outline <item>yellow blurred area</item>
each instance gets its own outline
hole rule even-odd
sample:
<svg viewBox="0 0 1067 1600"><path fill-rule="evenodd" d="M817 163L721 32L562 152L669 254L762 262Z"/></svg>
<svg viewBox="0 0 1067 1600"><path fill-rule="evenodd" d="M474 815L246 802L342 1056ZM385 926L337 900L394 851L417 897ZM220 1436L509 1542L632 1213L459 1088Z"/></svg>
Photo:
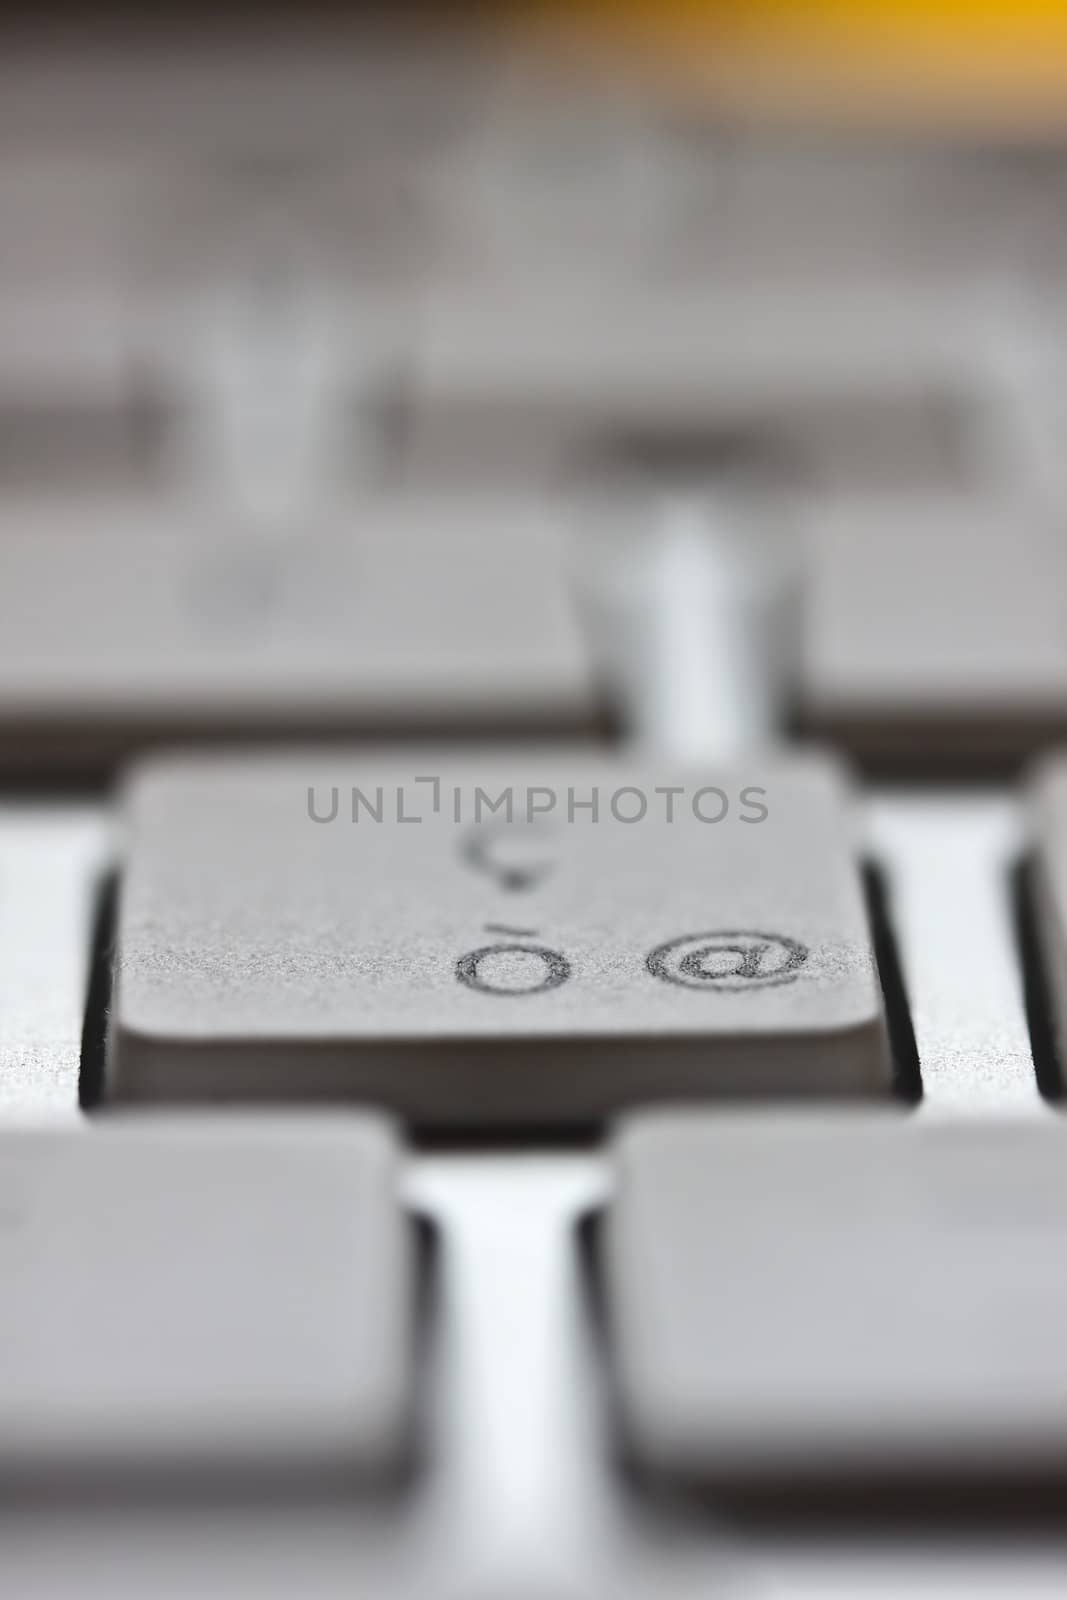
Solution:
<svg viewBox="0 0 1067 1600"><path fill-rule="evenodd" d="M843 117L876 122L955 123L964 128L1058 133L1067 125L1067 0L570 0L569 5L552 0L515 7L522 49L547 47L551 52L642 74L661 76L679 90L712 95L727 111Z"/></svg>

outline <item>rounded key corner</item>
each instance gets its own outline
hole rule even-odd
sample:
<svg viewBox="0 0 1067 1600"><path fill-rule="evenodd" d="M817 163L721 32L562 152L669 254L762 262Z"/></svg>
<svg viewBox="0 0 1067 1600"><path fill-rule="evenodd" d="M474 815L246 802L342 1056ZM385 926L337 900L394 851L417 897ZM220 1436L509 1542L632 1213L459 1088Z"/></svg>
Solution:
<svg viewBox="0 0 1067 1600"><path fill-rule="evenodd" d="M610 1358L615 1374L615 1440L621 1462L641 1480L696 1487L706 1475L707 1442L705 1425L693 1409L691 1397L686 1395L675 1381L669 1363L639 1358L630 1341L640 1336L620 1324L619 1306L609 1302Z"/></svg>
<svg viewBox="0 0 1067 1600"><path fill-rule="evenodd" d="M400 1203L404 1203L403 1185L410 1152L403 1121L396 1111L374 1104L338 1104L327 1109L308 1109L306 1116L317 1121L326 1136L335 1132L360 1144L366 1160L373 1159L385 1173ZM284 1114L287 1121L293 1116L293 1108L287 1108Z"/></svg>
<svg viewBox="0 0 1067 1600"><path fill-rule="evenodd" d="M1029 803L1028 809L1031 818L1039 816L1048 805L1067 801L1067 744L1054 744L1030 756L1020 771L1020 781L1023 792Z"/></svg>
<svg viewBox="0 0 1067 1600"><path fill-rule="evenodd" d="M650 1144L654 1145L664 1136L688 1129L703 1122L714 1123L721 1113L707 1103L673 1101L626 1107L609 1118L606 1128L608 1151L614 1162L625 1165L634 1153L640 1155Z"/></svg>
<svg viewBox="0 0 1067 1600"><path fill-rule="evenodd" d="M110 780L110 790L114 806L121 820L136 817L157 794L166 795L176 781L201 771L212 760L211 753L193 746L181 747L169 744L159 748L132 746L115 767Z"/></svg>
<svg viewBox="0 0 1067 1600"><path fill-rule="evenodd" d="M864 1079L872 1092L891 1089L895 1078L893 1057L886 1020L884 1002L878 985L877 974L872 974L872 993L868 1003L856 1006L843 1014L820 1023L818 1031L827 1044L841 1050L852 1060L866 1060L868 1069ZM863 1083L856 1077L856 1092L863 1093Z"/></svg>
<svg viewBox="0 0 1067 1600"><path fill-rule="evenodd" d="M790 762L797 772L823 784L835 800L847 806L853 802L858 792L860 769L854 757L823 735L814 732L803 737L799 744L790 747Z"/></svg>

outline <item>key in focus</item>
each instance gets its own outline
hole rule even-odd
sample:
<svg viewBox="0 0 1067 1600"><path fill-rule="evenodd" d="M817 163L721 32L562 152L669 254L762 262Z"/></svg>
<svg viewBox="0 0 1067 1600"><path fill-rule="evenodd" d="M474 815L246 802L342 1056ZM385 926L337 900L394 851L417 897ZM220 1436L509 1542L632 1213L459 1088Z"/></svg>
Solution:
<svg viewBox="0 0 1067 1600"><path fill-rule="evenodd" d="M230 528L217 534L137 519L93 527L77 516L32 523L27 514L0 534L0 765L32 770L51 765L98 770L141 744L180 737L319 736L406 731L588 731L597 717L591 669L571 604L554 530L534 513L486 508L392 507L367 503L351 529L282 537Z"/></svg>
<svg viewBox="0 0 1067 1600"><path fill-rule="evenodd" d="M149 762L126 791L127 856L120 896L107 1091L119 1098L175 1100L339 1096L379 1101L427 1124L556 1123L597 1118L622 1103L661 1096L871 1094L890 1088L891 1066L879 983L852 841L848 798L835 767L816 758L781 758L730 771L644 772L598 757L519 756L445 762L425 749L402 761L394 754L258 756Z"/></svg>
<svg viewBox="0 0 1067 1600"><path fill-rule="evenodd" d="M1062 538L1028 507L1006 501L995 505L947 500L922 501L901 494L891 501L849 500L817 502L812 515L799 713L805 727L846 747L866 763L923 768L1013 762L1067 731L1067 638L1061 600L1067 568Z"/></svg>
<svg viewBox="0 0 1067 1600"><path fill-rule="evenodd" d="M234 1468L252 1471L345 1471L377 1478L394 1471L404 1456L412 1396L413 1242L398 1197L398 1150L386 1123L351 1113L340 1116L109 1119L87 1128L7 1131L0 1139L0 1260L7 1298L0 1341L5 1378L0 1397L0 1474L77 1469Z"/></svg>
<svg viewBox="0 0 1067 1600"><path fill-rule="evenodd" d="M667 1112L630 1120L615 1144L615 1191L604 1222L608 1326L626 1446L643 1469L675 1479L781 1491L877 1484L898 1487L1063 1475L1067 1455L1067 1392L1062 1375L1067 1292L1058 1265L1067 1231L1067 1134L1054 1119L1012 1124L913 1122L905 1113L838 1110L700 1114Z"/></svg>

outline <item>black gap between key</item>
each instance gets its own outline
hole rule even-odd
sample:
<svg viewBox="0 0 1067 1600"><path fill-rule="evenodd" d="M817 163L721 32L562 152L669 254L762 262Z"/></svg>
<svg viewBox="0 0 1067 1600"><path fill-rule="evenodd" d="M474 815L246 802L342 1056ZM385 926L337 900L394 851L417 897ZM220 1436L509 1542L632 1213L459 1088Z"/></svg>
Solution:
<svg viewBox="0 0 1067 1600"><path fill-rule="evenodd" d="M1034 1069L1039 1092L1046 1100L1058 1100L1064 1097L1064 1078L1053 1019L1048 971L1041 952L1034 902L1034 862L1030 856L1024 856L1011 867L1009 877L1013 932L1022 978L1024 1004Z"/></svg>
<svg viewBox="0 0 1067 1600"><path fill-rule="evenodd" d="M79 1080L79 1104L84 1111L99 1105L103 1091L108 1022L113 988L118 880L118 873L112 869L98 884L95 899L91 939L89 970L81 1040Z"/></svg>
<svg viewBox="0 0 1067 1600"><path fill-rule="evenodd" d="M875 860L868 858L860 866L875 959L883 995L893 1068L893 1093L908 1103L915 1104L923 1097L921 1066L895 930L892 922L889 889L884 871Z"/></svg>

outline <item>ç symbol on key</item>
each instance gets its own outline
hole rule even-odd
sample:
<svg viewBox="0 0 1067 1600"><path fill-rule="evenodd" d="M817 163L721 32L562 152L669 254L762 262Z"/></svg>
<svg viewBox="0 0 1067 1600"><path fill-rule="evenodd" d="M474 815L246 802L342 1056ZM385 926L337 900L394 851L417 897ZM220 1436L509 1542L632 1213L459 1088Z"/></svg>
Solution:
<svg viewBox="0 0 1067 1600"><path fill-rule="evenodd" d="M469 831L461 846L462 857L468 865L492 878L498 887L509 892L520 892L536 888L552 871L553 863L546 861L523 860L521 847L530 838L543 837L535 825L523 824L521 830L514 825L491 827L476 827ZM520 848L514 861L496 859L499 846L514 841Z"/></svg>

